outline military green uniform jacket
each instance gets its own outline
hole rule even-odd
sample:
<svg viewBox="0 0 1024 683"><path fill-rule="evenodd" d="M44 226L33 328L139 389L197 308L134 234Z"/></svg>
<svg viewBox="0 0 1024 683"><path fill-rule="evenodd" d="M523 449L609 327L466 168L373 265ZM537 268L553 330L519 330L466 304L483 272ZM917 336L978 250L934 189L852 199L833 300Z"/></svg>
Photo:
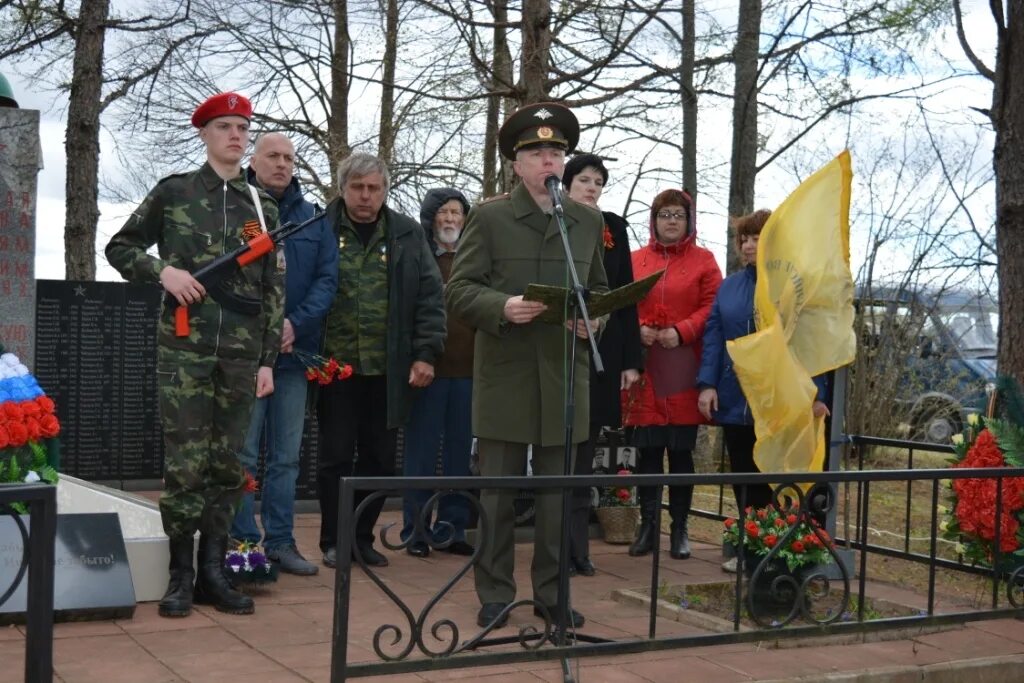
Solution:
<svg viewBox="0 0 1024 683"><path fill-rule="evenodd" d="M570 338L576 341L574 441L587 440L589 424L589 356L587 343L560 326L536 322L521 325L508 323L503 314L505 302L532 283L566 286L568 277L564 253L555 218L544 213L521 184L508 195L482 202L470 212L445 292L450 311L477 330L474 350L473 433L482 438L547 446L564 443L565 386ZM570 244L581 283L590 291L607 292L607 282L603 264L603 219L598 211L565 198L565 216Z"/></svg>
<svg viewBox="0 0 1024 683"><path fill-rule="evenodd" d="M207 162L197 170L164 178L149 194L107 246L106 253L109 262L128 281L158 283L161 270L167 266L193 271L241 245L243 228L247 222L259 221L244 174L225 182ZM250 316L224 308L209 296L190 306L190 336L175 337L174 306L163 305L157 339L163 347L241 359L258 359L261 366L273 367L279 350L284 308L283 270L273 253L239 270L225 280L225 288L237 295L262 301L262 314ZM260 191L261 202L268 229L276 227L278 220L277 206L271 197ZM155 243L158 248L158 257L145 252Z"/></svg>
<svg viewBox="0 0 1024 683"><path fill-rule="evenodd" d="M407 423L416 392L409 384L409 373L413 361L423 361L433 365L443 352L446 330L441 275L423 229L412 219L385 206L380 210L385 222L384 259L387 270L386 300L359 300L358 305L364 315L375 306L382 317L386 316L385 363L388 429L402 427ZM344 203L340 197L330 203L326 209L328 222L338 240L345 238L345 249L362 248L354 234L343 236L341 222L345 209ZM354 310L342 310L351 303L350 298L339 292L329 313L325 331L325 339L330 337L331 317L341 315L353 317L361 314ZM339 288L349 279L346 273L339 273ZM351 260L341 257L338 268L345 269Z"/></svg>

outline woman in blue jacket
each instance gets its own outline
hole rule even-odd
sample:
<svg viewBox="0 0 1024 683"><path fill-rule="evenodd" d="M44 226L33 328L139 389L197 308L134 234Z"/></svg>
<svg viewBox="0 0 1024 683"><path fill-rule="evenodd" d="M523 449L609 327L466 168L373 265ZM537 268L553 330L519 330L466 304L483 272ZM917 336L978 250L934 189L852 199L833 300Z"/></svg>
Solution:
<svg viewBox="0 0 1024 683"><path fill-rule="evenodd" d="M744 268L726 277L718 291L704 332L701 365L697 380L699 390L698 409L705 417L721 426L732 473L759 472L753 458L755 435L753 417L734 370L733 363L726 350L726 342L755 332L754 311L754 295L757 277L756 260L759 235L772 211L763 209L746 216L732 219L735 236L735 244ZM766 484L746 485L745 504L757 508L767 506L771 501L772 489ZM826 376L813 377L819 391L812 407L815 417L829 414L824 400L827 392ZM734 494L739 507L742 485L733 485ZM735 557L722 566L728 571L735 571Z"/></svg>

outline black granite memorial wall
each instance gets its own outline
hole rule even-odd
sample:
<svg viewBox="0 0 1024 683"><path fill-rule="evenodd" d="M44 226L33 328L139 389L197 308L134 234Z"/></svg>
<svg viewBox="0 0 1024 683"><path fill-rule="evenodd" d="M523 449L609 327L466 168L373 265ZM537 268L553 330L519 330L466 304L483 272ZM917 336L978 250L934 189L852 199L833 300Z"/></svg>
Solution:
<svg viewBox="0 0 1024 683"><path fill-rule="evenodd" d="M157 287L119 283L39 280L37 284L36 315L36 376L44 391L55 401L61 425L61 471L88 480L160 479L163 455L156 382L156 321L161 292Z"/></svg>
<svg viewBox="0 0 1024 683"><path fill-rule="evenodd" d="M36 377L44 390L56 403L61 426L61 471L89 481L122 482L126 487L136 480L159 480L162 476L163 456L156 374L156 325L159 313L161 291L158 287L123 283L38 280L36 302ZM307 416L297 486L298 499L316 499L316 419Z"/></svg>

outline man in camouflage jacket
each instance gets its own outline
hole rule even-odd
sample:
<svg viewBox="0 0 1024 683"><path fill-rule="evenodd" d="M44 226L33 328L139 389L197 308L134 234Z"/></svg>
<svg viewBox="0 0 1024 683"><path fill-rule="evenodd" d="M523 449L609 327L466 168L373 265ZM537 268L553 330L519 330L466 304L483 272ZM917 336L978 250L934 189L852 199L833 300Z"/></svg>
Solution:
<svg viewBox="0 0 1024 683"><path fill-rule="evenodd" d="M233 614L249 614L255 610L251 598L233 590L222 573L227 534L247 478L237 457L249 422L254 398L273 392L273 367L279 347L283 316L283 265L273 254L239 269L223 283L221 301L214 300L189 273L235 248L264 229L274 229L278 219L276 204L264 192L252 193L239 164L247 146L251 105L240 95L226 92L206 100L191 118L207 148L207 162L197 170L164 178L150 193L106 247L107 260L129 281L159 283L177 303L163 305L158 332L158 375L165 450L164 490L159 501L163 523L170 542L170 584L159 608L161 616L188 616L193 600ZM188 307L188 331L179 336L175 329L175 311L180 304ZM199 574L193 589L193 537L200 531ZM258 312L240 309L231 296L257 303ZM158 245L158 257L147 254L148 247Z"/></svg>
<svg viewBox="0 0 1024 683"><path fill-rule="evenodd" d="M394 476L397 428L406 424L416 392L433 381L435 360L442 353L445 335L445 316L441 276L424 231L416 221L384 205L390 181L386 165L378 157L356 152L338 164L339 197L326 207L327 221L334 232L339 252L338 289L325 323L324 354L353 366L353 377L321 387L318 402L319 443L318 480L321 515L320 545L325 566L334 567L337 561L339 476ZM353 552L371 566L388 565L387 557L373 549L373 529L385 501L382 495L369 502L357 521ZM355 507L373 492L356 491Z"/></svg>

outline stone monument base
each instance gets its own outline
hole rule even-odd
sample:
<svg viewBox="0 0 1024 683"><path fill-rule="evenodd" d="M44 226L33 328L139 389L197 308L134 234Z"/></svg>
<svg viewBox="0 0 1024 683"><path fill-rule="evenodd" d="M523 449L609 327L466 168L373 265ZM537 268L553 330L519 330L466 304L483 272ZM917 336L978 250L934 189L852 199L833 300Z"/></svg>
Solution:
<svg viewBox="0 0 1024 683"><path fill-rule="evenodd" d="M169 578L168 567L169 557L168 540L163 530L160 513L157 505L145 498L61 474L57 494L57 505L59 514L78 513L114 512L118 515L127 553L136 600L142 602L159 600L166 590Z"/></svg>

